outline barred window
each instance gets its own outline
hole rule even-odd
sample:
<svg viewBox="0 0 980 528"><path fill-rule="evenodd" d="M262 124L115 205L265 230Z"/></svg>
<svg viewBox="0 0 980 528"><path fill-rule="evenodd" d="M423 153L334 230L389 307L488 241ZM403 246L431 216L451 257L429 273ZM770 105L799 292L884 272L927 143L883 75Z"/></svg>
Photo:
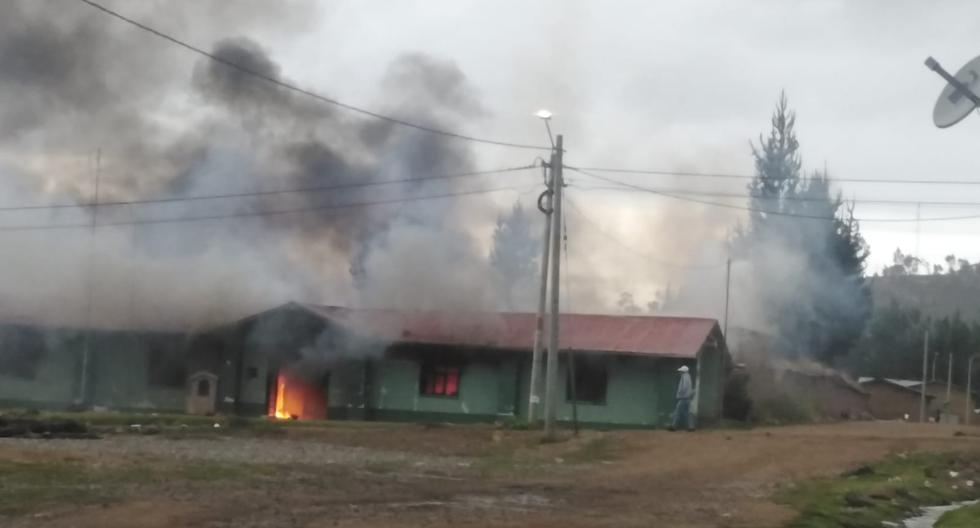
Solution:
<svg viewBox="0 0 980 528"><path fill-rule="evenodd" d="M426 363L422 367L421 371L420 390L420 394L428 396L439 396L454 397L458 396L460 377L460 367L447 365Z"/></svg>

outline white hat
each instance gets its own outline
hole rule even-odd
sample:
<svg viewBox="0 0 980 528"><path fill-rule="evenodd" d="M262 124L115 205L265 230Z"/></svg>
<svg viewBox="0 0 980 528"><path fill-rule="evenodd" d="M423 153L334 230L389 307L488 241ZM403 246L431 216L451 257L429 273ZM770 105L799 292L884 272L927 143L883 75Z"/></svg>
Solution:
<svg viewBox="0 0 980 528"><path fill-rule="evenodd" d="M688 372L689 370L689 368L685 365L686 366L681 366L678 370L678 372Z"/></svg>

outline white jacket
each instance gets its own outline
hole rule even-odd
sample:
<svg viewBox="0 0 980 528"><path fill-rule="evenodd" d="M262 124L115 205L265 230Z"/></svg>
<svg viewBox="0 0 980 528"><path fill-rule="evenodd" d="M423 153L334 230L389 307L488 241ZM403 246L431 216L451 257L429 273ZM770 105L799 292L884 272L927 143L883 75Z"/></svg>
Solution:
<svg viewBox="0 0 980 528"><path fill-rule="evenodd" d="M680 400L687 399L692 399L694 396L694 391L692 381L689 372L683 372L676 392L676 398Z"/></svg>

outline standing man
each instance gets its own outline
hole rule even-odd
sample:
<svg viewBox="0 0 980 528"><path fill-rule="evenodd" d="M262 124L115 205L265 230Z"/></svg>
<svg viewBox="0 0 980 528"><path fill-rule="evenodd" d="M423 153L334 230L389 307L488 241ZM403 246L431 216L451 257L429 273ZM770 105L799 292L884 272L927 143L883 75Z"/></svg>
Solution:
<svg viewBox="0 0 980 528"><path fill-rule="evenodd" d="M681 375L676 394L677 401L672 423L668 430L675 431L682 426L689 431L693 431L693 426L690 415L690 405L694 395L694 390L692 381L689 373L689 369L686 365L681 367L677 370Z"/></svg>

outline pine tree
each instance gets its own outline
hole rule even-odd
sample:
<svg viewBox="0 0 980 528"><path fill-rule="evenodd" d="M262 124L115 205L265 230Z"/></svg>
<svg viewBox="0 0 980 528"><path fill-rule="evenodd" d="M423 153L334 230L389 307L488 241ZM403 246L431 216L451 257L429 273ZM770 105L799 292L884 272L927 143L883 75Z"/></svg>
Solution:
<svg viewBox="0 0 980 528"><path fill-rule="evenodd" d="M771 121L772 127L767 137L760 136L758 145L751 146L757 174L748 187L751 210L748 228L737 231L732 246L736 257L749 262L755 274L759 300L776 337L775 350L789 356L807 356L829 364L849 352L864 330L871 311L870 289L865 281L864 270L868 250L852 211L838 195L832 194L830 177L825 173L804 174L795 130L796 118L782 93Z"/></svg>

